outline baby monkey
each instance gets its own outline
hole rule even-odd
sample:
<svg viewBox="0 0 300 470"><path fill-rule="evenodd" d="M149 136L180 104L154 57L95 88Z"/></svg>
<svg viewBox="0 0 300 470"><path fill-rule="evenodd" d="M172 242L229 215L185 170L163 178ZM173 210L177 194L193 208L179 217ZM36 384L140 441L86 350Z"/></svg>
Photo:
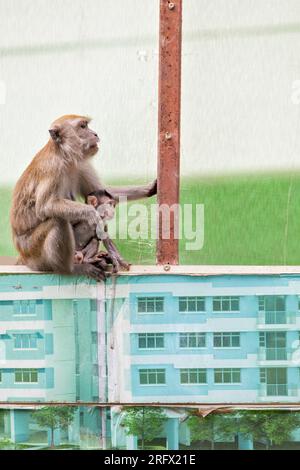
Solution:
<svg viewBox="0 0 300 470"><path fill-rule="evenodd" d="M109 237L107 227L107 221L112 220L115 214L116 201L108 191L104 190L99 190L89 194L86 199L86 203L93 206L97 211L101 218L94 232L91 232L91 227L87 222L82 221L73 226L75 241L75 254L74 261L76 264L87 263L91 263L95 264L100 263L102 267L111 262L115 274L121 267L127 270L129 269L129 265L121 256L115 245ZM98 252L100 240L102 241L108 253Z"/></svg>

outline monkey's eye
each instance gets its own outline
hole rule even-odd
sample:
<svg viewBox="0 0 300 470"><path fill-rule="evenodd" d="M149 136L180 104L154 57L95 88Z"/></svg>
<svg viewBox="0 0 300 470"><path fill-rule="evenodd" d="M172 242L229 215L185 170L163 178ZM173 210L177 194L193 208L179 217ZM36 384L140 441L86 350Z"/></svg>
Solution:
<svg viewBox="0 0 300 470"><path fill-rule="evenodd" d="M84 123L81 123L80 127L83 128L83 129L87 127L87 122L82 122Z"/></svg>

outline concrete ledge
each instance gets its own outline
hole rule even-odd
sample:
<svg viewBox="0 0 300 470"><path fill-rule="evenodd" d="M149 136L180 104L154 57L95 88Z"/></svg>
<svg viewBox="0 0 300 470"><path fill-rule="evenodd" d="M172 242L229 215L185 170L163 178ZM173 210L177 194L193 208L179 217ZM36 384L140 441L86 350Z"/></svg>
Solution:
<svg viewBox="0 0 300 470"><path fill-rule="evenodd" d="M132 265L129 271L123 271L117 274L122 276L145 275L161 275L165 274L178 275L206 276L221 275L287 275L300 274L300 266L278 266L224 265L181 265L177 266L147 265ZM22 265L16 265L16 258L0 257L0 274L21 274L25 273L32 274L40 273L41 272L31 270L27 267Z"/></svg>

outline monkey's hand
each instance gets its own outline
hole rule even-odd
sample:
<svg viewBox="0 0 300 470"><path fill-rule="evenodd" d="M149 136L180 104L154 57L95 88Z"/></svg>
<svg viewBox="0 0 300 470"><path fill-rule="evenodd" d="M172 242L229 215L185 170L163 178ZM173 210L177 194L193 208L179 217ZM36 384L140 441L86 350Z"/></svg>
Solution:
<svg viewBox="0 0 300 470"><path fill-rule="evenodd" d="M148 192L147 196L150 197L157 194L157 179L156 179L151 183L149 184L148 188Z"/></svg>

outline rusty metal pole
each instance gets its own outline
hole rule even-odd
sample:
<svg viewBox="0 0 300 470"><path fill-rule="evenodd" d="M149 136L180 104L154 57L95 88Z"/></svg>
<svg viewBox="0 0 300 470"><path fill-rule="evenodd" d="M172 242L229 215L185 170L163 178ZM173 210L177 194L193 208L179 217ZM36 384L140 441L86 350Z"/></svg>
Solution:
<svg viewBox="0 0 300 470"><path fill-rule="evenodd" d="M181 55L182 33L182 0L160 0L160 22L159 55L159 91L158 114L158 201L159 209L163 205L171 206L179 203L180 159L180 108L181 86ZM178 243L178 219L176 210L171 210L169 231L163 229L162 212L159 210L158 224L157 263L175 265L179 262Z"/></svg>

